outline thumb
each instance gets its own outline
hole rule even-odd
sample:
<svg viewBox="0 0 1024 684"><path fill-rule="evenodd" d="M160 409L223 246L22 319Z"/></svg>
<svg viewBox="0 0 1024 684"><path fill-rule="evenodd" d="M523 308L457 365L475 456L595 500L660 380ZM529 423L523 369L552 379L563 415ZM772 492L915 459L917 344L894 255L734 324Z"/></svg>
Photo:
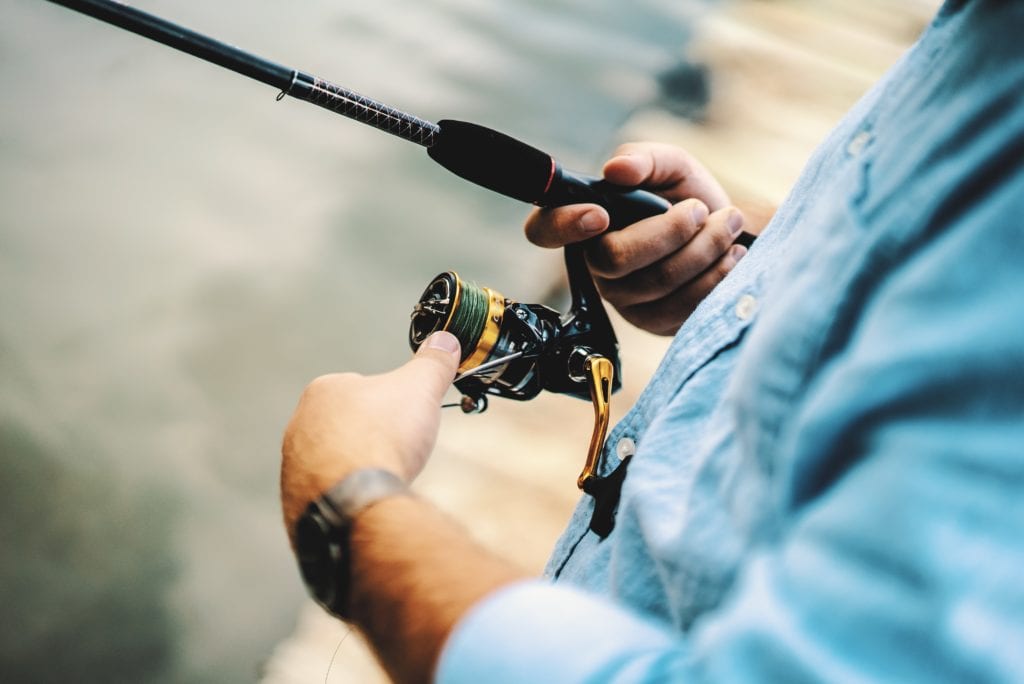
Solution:
<svg viewBox="0 0 1024 684"><path fill-rule="evenodd" d="M657 191L673 203L692 197L701 199L713 212L730 204L728 196L711 174L691 155L683 149L671 145L659 143L630 143L620 146L614 157L607 161L603 170L604 177L611 183L628 186L643 186Z"/></svg>
<svg viewBox="0 0 1024 684"><path fill-rule="evenodd" d="M619 147L615 155L604 164L603 176L612 183L628 186L645 186L653 188L664 188L684 180L689 174L692 159L680 149L670 145L655 143L628 143Z"/></svg>
<svg viewBox="0 0 1024 684"><path fill-rule="evenodd" d="M406 363L400 370L403 375L410 376L410 380L440 401L454 379L461 359L460 343L454 335L443 330L429 336L418 349L413 359Z"/></svg>

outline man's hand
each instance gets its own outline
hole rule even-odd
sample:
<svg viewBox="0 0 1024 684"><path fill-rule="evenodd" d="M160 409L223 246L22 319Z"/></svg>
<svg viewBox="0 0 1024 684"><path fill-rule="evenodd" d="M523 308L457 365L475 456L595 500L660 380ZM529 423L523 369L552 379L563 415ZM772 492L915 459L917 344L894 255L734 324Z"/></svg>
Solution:
<svg viewBox="0 0 1024 684"><path fill-rule="evenodd" d="M435 443L439 426L441 399L455 377L460 355L458 339L448 333L436 333L425 342L412 360L392 372L369 377L352 374L323 375L308 385L285 432L282 449L281 494L286 527L291 537L296 522L308 504L355 469L366 467L386 468L409 482L423 469Z"/></svg>
<svg viewBox="0 0 1024 684"><path fill-rule="evenodd" d="M528 240L542 247L557 247L590 239L587 249L588 265L602 296L630 323L655 334L671 335L746 252L746 248L732 243L744 227L744 216L731 205L727 193L701 164L682 149L663 144L637 143L621 146L603 168L604 179L617 185L647 188L676 204L664 214L642 220L620 231L606 232L609 222L607 212L597 205L575 205L551 209L535 209L524 226Z"/></svg>
<svg viewBox="0 0 1024 684"><path fill-rule="evenodd" d="M493 591L525 577L522 572L477 546L464 530L424 499L410 495L384 498L359 513L352 526L349 544L351 615L395 682L420 684L431 681L440 651L456 623L477 603ZM294 545L294 525L308 504L356 468L387 468L409 482L421 471L432 451L439 427L441 399L454 378L460 357L459 343L453 335L442 331L429 337L412 360L390 373L369 377L352 374L327 375L313 381L305 390L285 434L282 450L281 493L286 527Z"/></svg>

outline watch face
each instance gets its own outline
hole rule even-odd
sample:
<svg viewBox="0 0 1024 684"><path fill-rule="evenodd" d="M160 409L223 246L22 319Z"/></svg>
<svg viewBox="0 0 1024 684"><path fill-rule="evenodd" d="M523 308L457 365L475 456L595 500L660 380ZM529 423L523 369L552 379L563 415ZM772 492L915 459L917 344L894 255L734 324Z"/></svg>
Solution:
<svg viewBox="0 0 1024 684"><path fill-rule="evenodd" d="M342 566L340 534L319 513L314 503L311 505L297 523L296 534L297 555L303 580L316 601L329 610L335 612Z"/></svg>

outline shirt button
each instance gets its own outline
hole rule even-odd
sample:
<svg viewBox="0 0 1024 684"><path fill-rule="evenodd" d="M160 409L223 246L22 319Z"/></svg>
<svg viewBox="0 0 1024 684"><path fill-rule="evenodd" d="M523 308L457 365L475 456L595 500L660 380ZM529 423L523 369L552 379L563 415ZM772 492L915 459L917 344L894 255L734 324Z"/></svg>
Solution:
<svg viewBox="0 0 1024 684"><path fill-rule="evenodd" d="M846 148L847 154L852 157L858 157L873 137L871 132L864 130L856 134L849 142Z"/></svg>
<svg viewBox="0 0 1024 684"><path fill-rule="evenodd" d="M628 437L624 437L617 442L616 447L616 454L620 460L624 460L629 457L635 454L636 450L636 445L633 439Z"/></svg>
<svg viewBox="0 0 1024 684"><path fill-rule="evenodd" d="M741 320L746 321L753 317L757 309L758 303L756 298L749 294L744 294L738 301L735 308L735 315Z"/></svg>

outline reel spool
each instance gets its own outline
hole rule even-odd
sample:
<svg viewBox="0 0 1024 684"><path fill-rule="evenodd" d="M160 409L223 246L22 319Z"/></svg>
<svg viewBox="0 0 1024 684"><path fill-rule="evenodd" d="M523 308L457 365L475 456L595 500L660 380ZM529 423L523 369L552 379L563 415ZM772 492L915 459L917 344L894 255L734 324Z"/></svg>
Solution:
<svg viewBox="0 0 1024 684"><path fill-rule="evenodd" d="M414 350L431 334L438 330L447 330L459 339L463 352L459 370L460 374L489 360L501 335L501 329L505 308L512 303L496 291L466 283L454 272L446 272L436 277L428 286L415 307L411 317L410 344Z"/></svg>

